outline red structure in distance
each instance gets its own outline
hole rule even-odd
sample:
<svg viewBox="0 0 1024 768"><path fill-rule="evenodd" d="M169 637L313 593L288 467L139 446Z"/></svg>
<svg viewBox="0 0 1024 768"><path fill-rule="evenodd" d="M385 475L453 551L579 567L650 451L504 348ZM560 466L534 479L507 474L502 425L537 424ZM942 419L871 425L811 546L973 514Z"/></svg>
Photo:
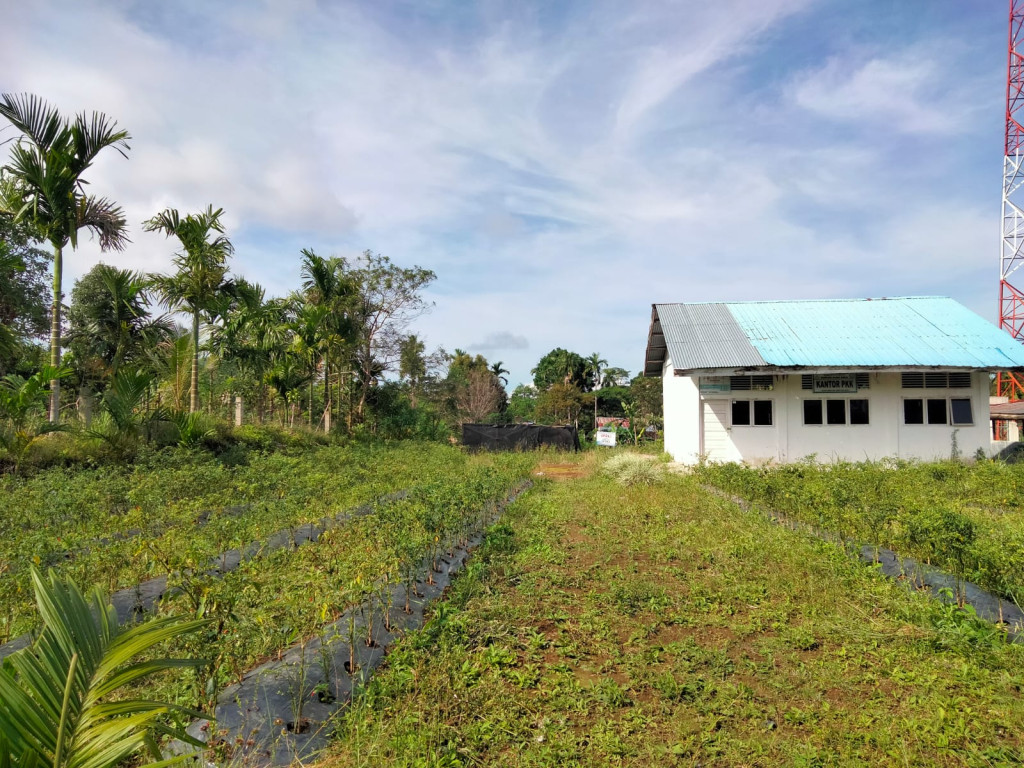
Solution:
<svg viewBox="0 0 1024 768"><path fill-rule="evenodd" d="M999 301L1000 305L1000 326L1006 330L1017 340L1024 341L1024 293L1011 282L1011 278L1024 263L1024 29L1024 0L1010 0L1004 155ZM1012 401L1024 400L1024 375L1010 372L999 372L996 382L996 394L1007 397Z"/></svg>

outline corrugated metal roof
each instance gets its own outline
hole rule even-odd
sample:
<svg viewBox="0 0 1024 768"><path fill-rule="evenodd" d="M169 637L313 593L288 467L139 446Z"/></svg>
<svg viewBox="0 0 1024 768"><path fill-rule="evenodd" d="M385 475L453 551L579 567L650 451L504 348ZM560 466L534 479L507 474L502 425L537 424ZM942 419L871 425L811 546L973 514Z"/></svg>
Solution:
<svg viewBox="0 0 1024 768"><path fill-rule="evenodd" d="M658 304L653 308L675 369L690 370L724 368L785 367L829 367L838 368L883 367L903 368L920 367L966 368L995 370L1024 368L1024 347L1006 333L948 297L912 297L885 299L749 302L709 304ZM649 345L647 370L653 369Z"/></svg>
<svg viewBox="0 0 1024 768"><path fill-rule="evenodd" d="M754 347L725 304L660 304L655 307L669 356L675 368L694 369L729 367L755 367L767 364L761 354Z"/></svg>

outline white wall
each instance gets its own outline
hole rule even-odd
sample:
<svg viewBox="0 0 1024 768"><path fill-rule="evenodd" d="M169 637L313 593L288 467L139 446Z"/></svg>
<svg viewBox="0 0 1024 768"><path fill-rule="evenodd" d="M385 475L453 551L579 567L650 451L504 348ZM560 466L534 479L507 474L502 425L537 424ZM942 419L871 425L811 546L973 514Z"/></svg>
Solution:
<svg viewBox="0 0 1024 768"><path fill-rule="evenodd" d="M662 377L663 383L663 401L665 449L676 461L692 464L698 462L701 443L700 412L701 404L696 380L690 377L674 377L671 359L666 359Z"/></svg>
<svg viewBox="0 0 1024 768"><path fill-rule="evenodd" d="M820 461L878 459L892 456L930 460L950 457L954 431L961 456L971 458L980 447L987 455L992 450L989 431L988 376L983 372L973 372L971 389L902 389L900 372L870 373L870 387L853 395L832 395L838 397L869 399L869 425L803 425L803 399L827 399L826 395L801 389L801 375L775 376L774 390L763 392L722 393L699 393L697 377L676 377L667 363L664 376L666 450L679 462L696 463L701 451L701 416L703 399L719 399L727 403L736 398L773 400L773 425L769 427L730 425L727 431L729 445L722 455L707 457L712 460L734 460L738 457L755 464L770 461L795 461L813 455ZM903 398L971 397L974 424L970 426L932 425L907 425L903 423Z"/></svg>

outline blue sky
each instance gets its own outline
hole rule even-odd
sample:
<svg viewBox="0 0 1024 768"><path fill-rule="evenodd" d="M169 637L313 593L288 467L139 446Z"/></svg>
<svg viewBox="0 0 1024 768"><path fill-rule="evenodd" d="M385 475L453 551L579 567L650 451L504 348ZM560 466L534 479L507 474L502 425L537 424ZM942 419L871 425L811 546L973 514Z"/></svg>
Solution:
<svg viewBox="0 0 1024 768"><path fill-rule="evenodd" d="M223 206L236 248L234 270L280 294L298 285L299 248L352 257L367 248L436 270L435 309L416 324L430 347L462 348L504 361L515 384L555 345L602 357L635 373L641 364L652 302L949 294L993 322L997 314L999 210L1008 13L1002 0L870 0L854 3L802 0L638 2L181 2L38 2L7 6L0 32L0 91L34 91L68 111L101 109L134 134L130 159L103 157L90 175L94 191L122 202L132 225L133 244L126 253L101 255L87 242L68 260L67 285L98 260L155 271L169 264L174 244L141 230L140 222L165 207Z"/></svg>

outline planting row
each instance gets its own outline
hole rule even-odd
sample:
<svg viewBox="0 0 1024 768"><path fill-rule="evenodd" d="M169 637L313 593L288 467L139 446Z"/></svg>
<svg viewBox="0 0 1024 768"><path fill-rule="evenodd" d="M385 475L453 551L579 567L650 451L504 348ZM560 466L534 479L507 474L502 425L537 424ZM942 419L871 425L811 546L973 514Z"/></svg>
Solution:
<svg viewBox="0 0 1024 768"><path fill-rule="evenodd" d="M714 464L698 467L698 476L706 482L842 537L887 547L899 553L939 567L1021 605L1024 600L1024 515L1019 514L1021 489L1024 484L1024 468L986 461L969 466L953 462L936 464L867 462L820 465L809 463L757 468L734 464Z"/></svg>
<svg viewBox="0 0 1024 768"><path fill-rule="evenodd" d="M27 478L5 477L0 484L0 617L0 643L31 628L35 622L29 586L29 563L52 566L62 575L112 592L168 573L202 569L219 553L245 546L283 528L301 525L416 483L460 473L479 461L446 446L408 445L396 448L322 447L294 456L279 454L254 456L247 466L227 467L203 455L166 454L157 462L129 467L71 471L55 468Z"/></svg>
<svg viewBox="0 0 1024 768"><path fill-rule="evenodd" d="M205 630L188 637L164 652L172 656L187 655L208 660L201 669L163 677L148 685L144 695L211 712L225 686L241 682L248 671L306 638L314 637L353 606L361 606L367 622L377 612L389 610L396 594L415 599L423 561L440 571L445 556L481 528L487 519L487 504L504 497L528 469L528 458L512 456L474 458L461 469L419 484L402 497L379 503L371 515L354 518L343 526L329 530L312 543L298 549L282 549L246 562L222 577L212 573L182 574L168 583L176 593L159 604L160 614L187 614L212 620Z"/></svg>

